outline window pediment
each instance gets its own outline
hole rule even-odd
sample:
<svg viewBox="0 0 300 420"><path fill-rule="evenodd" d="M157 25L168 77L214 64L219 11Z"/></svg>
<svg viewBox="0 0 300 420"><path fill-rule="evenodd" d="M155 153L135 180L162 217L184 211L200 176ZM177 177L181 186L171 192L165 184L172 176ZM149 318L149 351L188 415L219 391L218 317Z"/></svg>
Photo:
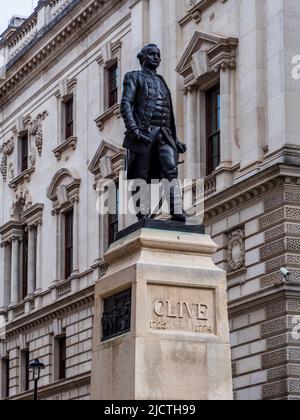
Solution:
<svg viewBox="0 0 300 420"><path fill-rule="evenodd" d="M212 34L196 31L186 49L177 67L176 71L185 78L185 84L188 85L197 83L210 72L217 72L222 69L224 70L229 67L231 68L235 68L236 62L236 50L238 43L238 39L231 37L228 38L219 36Z"/></svg>
<svg viewBox="0 0 300 420"><path fill-rule="evenodd" d="M63 168L55 174L48 189L47 196L52 201L53 205L54 211L60 211L63 207L68 205L75 200L79 201L79 192L81 180L78 172L74 169L67 169Z"/></svg>
<svg viewBox="0 0 300 420"><path fill-rule="evenodd" d="M94 174L96 181L107 178L115 178L120 171L124 169L124 165L125 157L126 153L124 149L114 144L107 141L103 140L89 166L89 171Z"/></svg>

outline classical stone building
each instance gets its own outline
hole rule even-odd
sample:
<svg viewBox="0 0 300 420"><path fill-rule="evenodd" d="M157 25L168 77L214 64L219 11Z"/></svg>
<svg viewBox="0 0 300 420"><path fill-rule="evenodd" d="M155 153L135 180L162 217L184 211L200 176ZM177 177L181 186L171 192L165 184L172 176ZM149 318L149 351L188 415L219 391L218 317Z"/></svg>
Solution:
<svg viewBox="0 0 300 420"><path fill-rule="evenodd" d="M28 362L38 357L45 365L40 384L40 397L46 399L89 399L90 387L94 284L106 271L103 255L115 233L129 222L125 217L100 216L97 210L97 186L109 179L117 182L119 171L124 168L125 151L121 148L124 129L119 110L124 72L140 67L135 55L144 43L155 42L161 47L163 56L161 71L171 87L180 137L187 142L188 151L180 170L182 178L205 178L205 226L219 248L214 261L228 273L228 290L235 399L300 399L300 343L297 333L300 311L300 125L300 78L297 71L297 58L300 54L300 3L291 0L41 0L29 19L14 18L0 40L0 53L7 63L6 70L0 72L0 236L0 320L1 398L28 399L32 397L32 382L27 370ZM288 267L290 274L286 282L280 267Z"/></svg>

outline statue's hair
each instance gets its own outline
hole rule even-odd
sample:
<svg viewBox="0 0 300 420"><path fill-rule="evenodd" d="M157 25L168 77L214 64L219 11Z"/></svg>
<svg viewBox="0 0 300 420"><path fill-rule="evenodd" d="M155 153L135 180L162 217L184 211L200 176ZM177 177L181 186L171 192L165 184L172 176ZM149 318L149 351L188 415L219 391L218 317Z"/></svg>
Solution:
<svg viewBox="0 0 300 420"><path fill-rule="evenodd" d="M138 60L139 60L141 65L143 65L143 61L144 61L146 55L149 48L157 48L159 51L159 47L155 44L149 44L145 46L144 46L140 52L137 56Z"/></svg>

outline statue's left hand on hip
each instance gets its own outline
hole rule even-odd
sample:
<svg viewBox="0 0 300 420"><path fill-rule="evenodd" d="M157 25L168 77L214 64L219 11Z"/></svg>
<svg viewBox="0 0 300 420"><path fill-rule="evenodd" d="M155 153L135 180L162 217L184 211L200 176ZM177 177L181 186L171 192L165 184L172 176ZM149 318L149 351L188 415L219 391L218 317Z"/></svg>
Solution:
<svg viewBox="0 0 300 420"><path fill-rule="evenodd" d="M177 149L178 153L182 154L186 153L187 149L187 148L186 144L178 141L177 144Z"/></svg>

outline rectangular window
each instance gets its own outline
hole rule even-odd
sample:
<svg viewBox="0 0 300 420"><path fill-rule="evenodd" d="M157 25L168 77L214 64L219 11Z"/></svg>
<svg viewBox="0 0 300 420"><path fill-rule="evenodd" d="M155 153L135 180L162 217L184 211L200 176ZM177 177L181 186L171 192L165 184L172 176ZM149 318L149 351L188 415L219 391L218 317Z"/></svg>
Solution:
<svg viewBox="0 0 300 420"><path fill-rule="evenodd" d="M22 301L27 296L28 292L28 231L24 229L23 237L22 258L22 272L21 291L21 295Z"/></svg>
<svg viewBox="0 0 300 420"><path fill-rule="evenodd" d="M8 398L9 396L10 372L9 365L9 357L6 357L1 360L1 398Z"/></svg>
<svg viewBox="0 0 300 420"><path fill-rule="evenodd" d="M109 213L108 220L108 228L109 230L108 235L109 245L116 241L119 228L119 221L118 223L119 215L119 186L117 182L115 185L115 194L113 206L114 210L113 214Z"/></svg>
<svg viewBox="0 0 300 420"><path fill-rule="evenodd" d="M66 338L67 337L63 336L57 339L58 348L59 366L59 375L58 379L61 380L65 379L66 377Z"/></svg>
<svg viewBox="0 0 300 420"><path fill-rule="evenodd" d="M65 103L65 134L66 140L73 136L74 132L74 104L73 95L72 97L68 99Z"/></svg>
<svg viewBox="0 0 300 420"><path fill-rule="evenodd" d="M22 377L21 379L22 383L21 382L22 388L22 392L30 390L29 389L30 380L29 377L29 371L30 355L29 350L25 350L21 352L21 369L22 369L21 373Z"/></svg>
<svg viewBox="0 0 300 420"><path fill-rule="evenodd" d="M20 138L20 144L21 158L20 157L21 164L21 172L22 172L28 169L28 150L29 144L28 137L28 133L24 133Z"/></svg>
<svg viewBox="0 0 300 420"><path fill-rule="evenodd" d="M108 106L109 108L117 104L118 100L118 64L116 63L108 69Z"/></svg>
<svg viewBox="0 0 300 420"><path fill-rule="evenodd" d="M220 114L221 110L220 97L220 89L219 84L206 93L207 115L207 175L211 174L220 164Z"/></svg>
<svg viewBox="0 0 300 420"><path fill-rule="evenodd" d="M72 209L65 214L65 279L67 279L71 276L73 269L73 222L74 214L73 209Z"/></svg>

